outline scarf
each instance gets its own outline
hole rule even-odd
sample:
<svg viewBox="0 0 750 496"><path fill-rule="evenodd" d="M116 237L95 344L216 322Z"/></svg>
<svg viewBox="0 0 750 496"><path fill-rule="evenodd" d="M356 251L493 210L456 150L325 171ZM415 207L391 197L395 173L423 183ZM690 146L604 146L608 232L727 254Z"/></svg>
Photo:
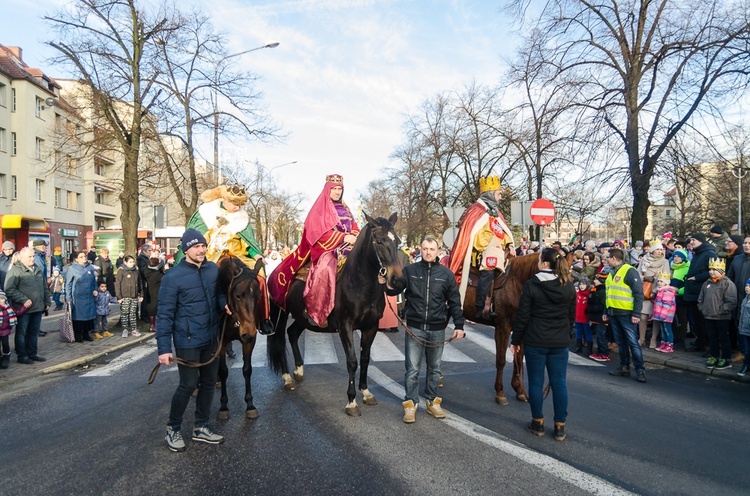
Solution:
<svg viewBox="0 0 750 496"><path fill-rule="evenodd" d="M9 326L12 327L16 325L17 323L17 317L11 305L7 305L5 308L6 312L7 310ZM0 324L4 323L3 322L2 314L0 314Z"/></svg>
<svg viewBox="0 0 750 496"><path fill-rule="evenodd" d="M484 193L479 196L484 202L487 206L487 211L489 215L493 217L497 217L499 209L498 203L495 199L493 191L489 191Z"/></svg>

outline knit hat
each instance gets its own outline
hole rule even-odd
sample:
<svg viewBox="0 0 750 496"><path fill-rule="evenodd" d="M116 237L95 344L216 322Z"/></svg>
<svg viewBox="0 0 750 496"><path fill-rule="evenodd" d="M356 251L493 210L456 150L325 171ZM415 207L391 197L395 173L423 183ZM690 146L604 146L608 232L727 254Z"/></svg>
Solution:
<svg viewBox="0 0 750 496"><path fill-rule="evenodd" d="M0 290L0 298L6 299L6 300L8 299L5 292L2 290Z"/></svg>
<svg viewBox="0 0 750 496"><path fill-rule="evenodd" d="M586 276L581 276L578 281L578 284L584 284L588 287L592 286L591 285L591 282L589 278Z"/></svg>
<svg viewBox="0 0 750 496"><path fill-rule="evenodd" d="M697 232L690 235L690 238L696 239L702 243L706 242L706 235L700 232Z"/></svg>
<svg viewBox="0 0 750 496"><path fill-rule="evenodd" d="M2 249L11 249L15 250L15 246L13 242L9 241L6 241L2 243Z"/></svg>
<svg viewBox="0 0 750 496"><path fill-rule="evenodd" d="M734 235L730 235L729 237L733 242L739 246L742 246L743 242L743 238L741 235L737 234L732 234Z"/></svg>
<svg viewBox="0 0 750 496"><path fill-rule="evenodd" d="M604 242L599 245L599 248L611 248L611 244L608 242Z"/></svg>
<svg viewBox="0 0 750 496"><path fill-rule="evenodd" d="M715 224L710 230L711 233L720 234L724 233L723 232L723 229L721 225L719 224Z"/></svg>
<svg viewBox="0 0 750 496"><path fill-rule="evenodd" d="M750 285L750 279L747 279L745 285ZM1 290L0 293L2 293Z"/></svg>
<svg viewBox="0 0 750 496"><path fill-rule="evenodd" d="M42 246L48 246L48 244L45 240L41 239L37 239L33 241L33 247Z"/></svg>
<svg viewBox="0 0 750 496"><path fill-rule="evenodd" d="M637 242L636 240L635 247L638 248L643 247L643 241L639 240Z"/></svg>
<svg viewBox="0 0 750 496"><path fill-rule="evenodd" d="M191 247L197 244L207 244L205 237L198 231L194 229L187 229L184 233L181 239L181 246L183 253L188 251L187 250Z"/></svg>
<svg viewBox="0 0 750 496"><path fill-rule="evenodd" d="M673 253L673 256L679 256L682 260L684 262L688 260L687 252L685 250L681 249L677 250L676 249Z"/></svg>

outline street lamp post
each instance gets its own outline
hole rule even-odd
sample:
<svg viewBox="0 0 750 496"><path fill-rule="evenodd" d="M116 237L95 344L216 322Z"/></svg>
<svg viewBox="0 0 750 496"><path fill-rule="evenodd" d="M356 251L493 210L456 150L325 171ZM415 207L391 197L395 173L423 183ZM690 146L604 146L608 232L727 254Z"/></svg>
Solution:
<svg viewBox="0 0 750 496"><path fill-rule="evenodd" d="M218 185L221 180L221 168L219 162L219 120L218 97L218 73L220 64L231 58L238 57L251 52L267 48L275 48L279 46L280 42L273 42L261 46L226 56L214 63L213 100L214 126L213 146L214 164L216 172L216 184Z"/></svg>
<svg viewBox="0 0 750 496"><path fill-rule="evenodd" d="M738 212L737 233L742 235L742 179L748 174L748 169L744 168L741 164L731 169L732 174L738 179Z"/></svg>

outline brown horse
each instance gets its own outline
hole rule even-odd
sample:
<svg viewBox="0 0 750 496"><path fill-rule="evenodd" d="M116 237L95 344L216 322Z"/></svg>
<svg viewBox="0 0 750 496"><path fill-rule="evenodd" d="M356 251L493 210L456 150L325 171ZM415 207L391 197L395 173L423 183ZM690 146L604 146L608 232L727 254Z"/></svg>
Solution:
<svg viewBox="0 0 750 496"><path fill-rule="evenodd" d="M256 272L248 268L238 257L224 253L218 261L219 271L219 285L227 295L227 304L233 315L224 314L222 319L223 339L220 344L219 359L219 379L221 383L221 403L218 418L224 420L229 419L228 400L226 384L228 376L228 369L226 361L226 347L234 340L238 340L242 343L243 373L245 384L246 419L256 419L259 415L253 403L251 384L252 367L251 358L257 336L257 326L261 318L260 314L261 308L259 304L260 292L260 287Z"/></svg>
<svg viewBox="0 0 750 496"><path fill-rule="evenodd" d="M494 310L497 315L494 323L495 331L496 355L495 401L502 406L508 404L503 388L503 373L506 362L506 352L508 348L512 327L518 307L522 290L525 283L533 277L538 271L539 253L530 253L523 256L510 258L505 274L497 274L494 281L492 298ZM519 401L529 401L521 378L523 363L523 350L514 355L511 384ZM476 306L475 308L476 288L470 283L467 288L463 309L464 317L475 322ZM488 321L479 321L483 324L494 325ZM570 261L573 254L571 253L565 257Z"/></svg>

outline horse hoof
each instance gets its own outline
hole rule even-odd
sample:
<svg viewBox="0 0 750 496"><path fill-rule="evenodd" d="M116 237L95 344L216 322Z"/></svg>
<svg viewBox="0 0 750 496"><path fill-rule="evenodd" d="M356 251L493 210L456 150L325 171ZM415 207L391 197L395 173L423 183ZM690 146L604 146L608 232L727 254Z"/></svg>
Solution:
<svg viewBox="0 0 750 496"><path fill-rule="evenodd" d="M517 400L523 402L528 402L528 398L526 394L524 393L517 393L516 396ZM507 402L506 403L507 405Z"/></svg>
<svg viewBox="0 0 750 496"><path fill-rule="evenodd" d="M347 406L345 410L347 415L354 417L361 416L361 412L358 406L356 405L354 406Z"/></svg>
<svg viewBox="0 0 750 496"><path fill-rule="evenodd" d="M378 404L378 403L377 399L373 396L369 396L371 397L364 397L363 400L364 404L369 406L373 406Z"/></svg>
<svg viewBox="0 0 750 496"><path fill-rule="evenodd" d="M245 415L246 419L256 420L259 416L259 413L257 409L250 409L252 410L247 410Z"/></svg>
<svg viewBox="0 0 750 496"><path fill-rule="evenodd" d="M229 411L219 411L217 417L220 420L228 420L230 416Z"/></svg>
<svg viewBox="0 0 750 496"><path fill-rule="evenodd" d="M294 373L293 376L294 376L294 380L299 383L303 382L303 377L305 377L301 374Z"/></svg>
<svg viewBox="0 0 750 496"><path fill-rule="evenodd" d="M218 381L216 383L216 389L221 389L222 385L221 387L221 383L222 382Z"/></svg>
<svg viewBox="0 0 750 496"><path fill-rule="evenodd" d="M495 400L497 404L503 406L507 406L509 403L505 395L496 395Z"/></svg>
<svg viewBox="0 0 750 496"><path fill-rule="evenodd" d="M295 390L295 386L294 383L290 382L284 384L284 389L287 391L293 391Z"/></svg>

